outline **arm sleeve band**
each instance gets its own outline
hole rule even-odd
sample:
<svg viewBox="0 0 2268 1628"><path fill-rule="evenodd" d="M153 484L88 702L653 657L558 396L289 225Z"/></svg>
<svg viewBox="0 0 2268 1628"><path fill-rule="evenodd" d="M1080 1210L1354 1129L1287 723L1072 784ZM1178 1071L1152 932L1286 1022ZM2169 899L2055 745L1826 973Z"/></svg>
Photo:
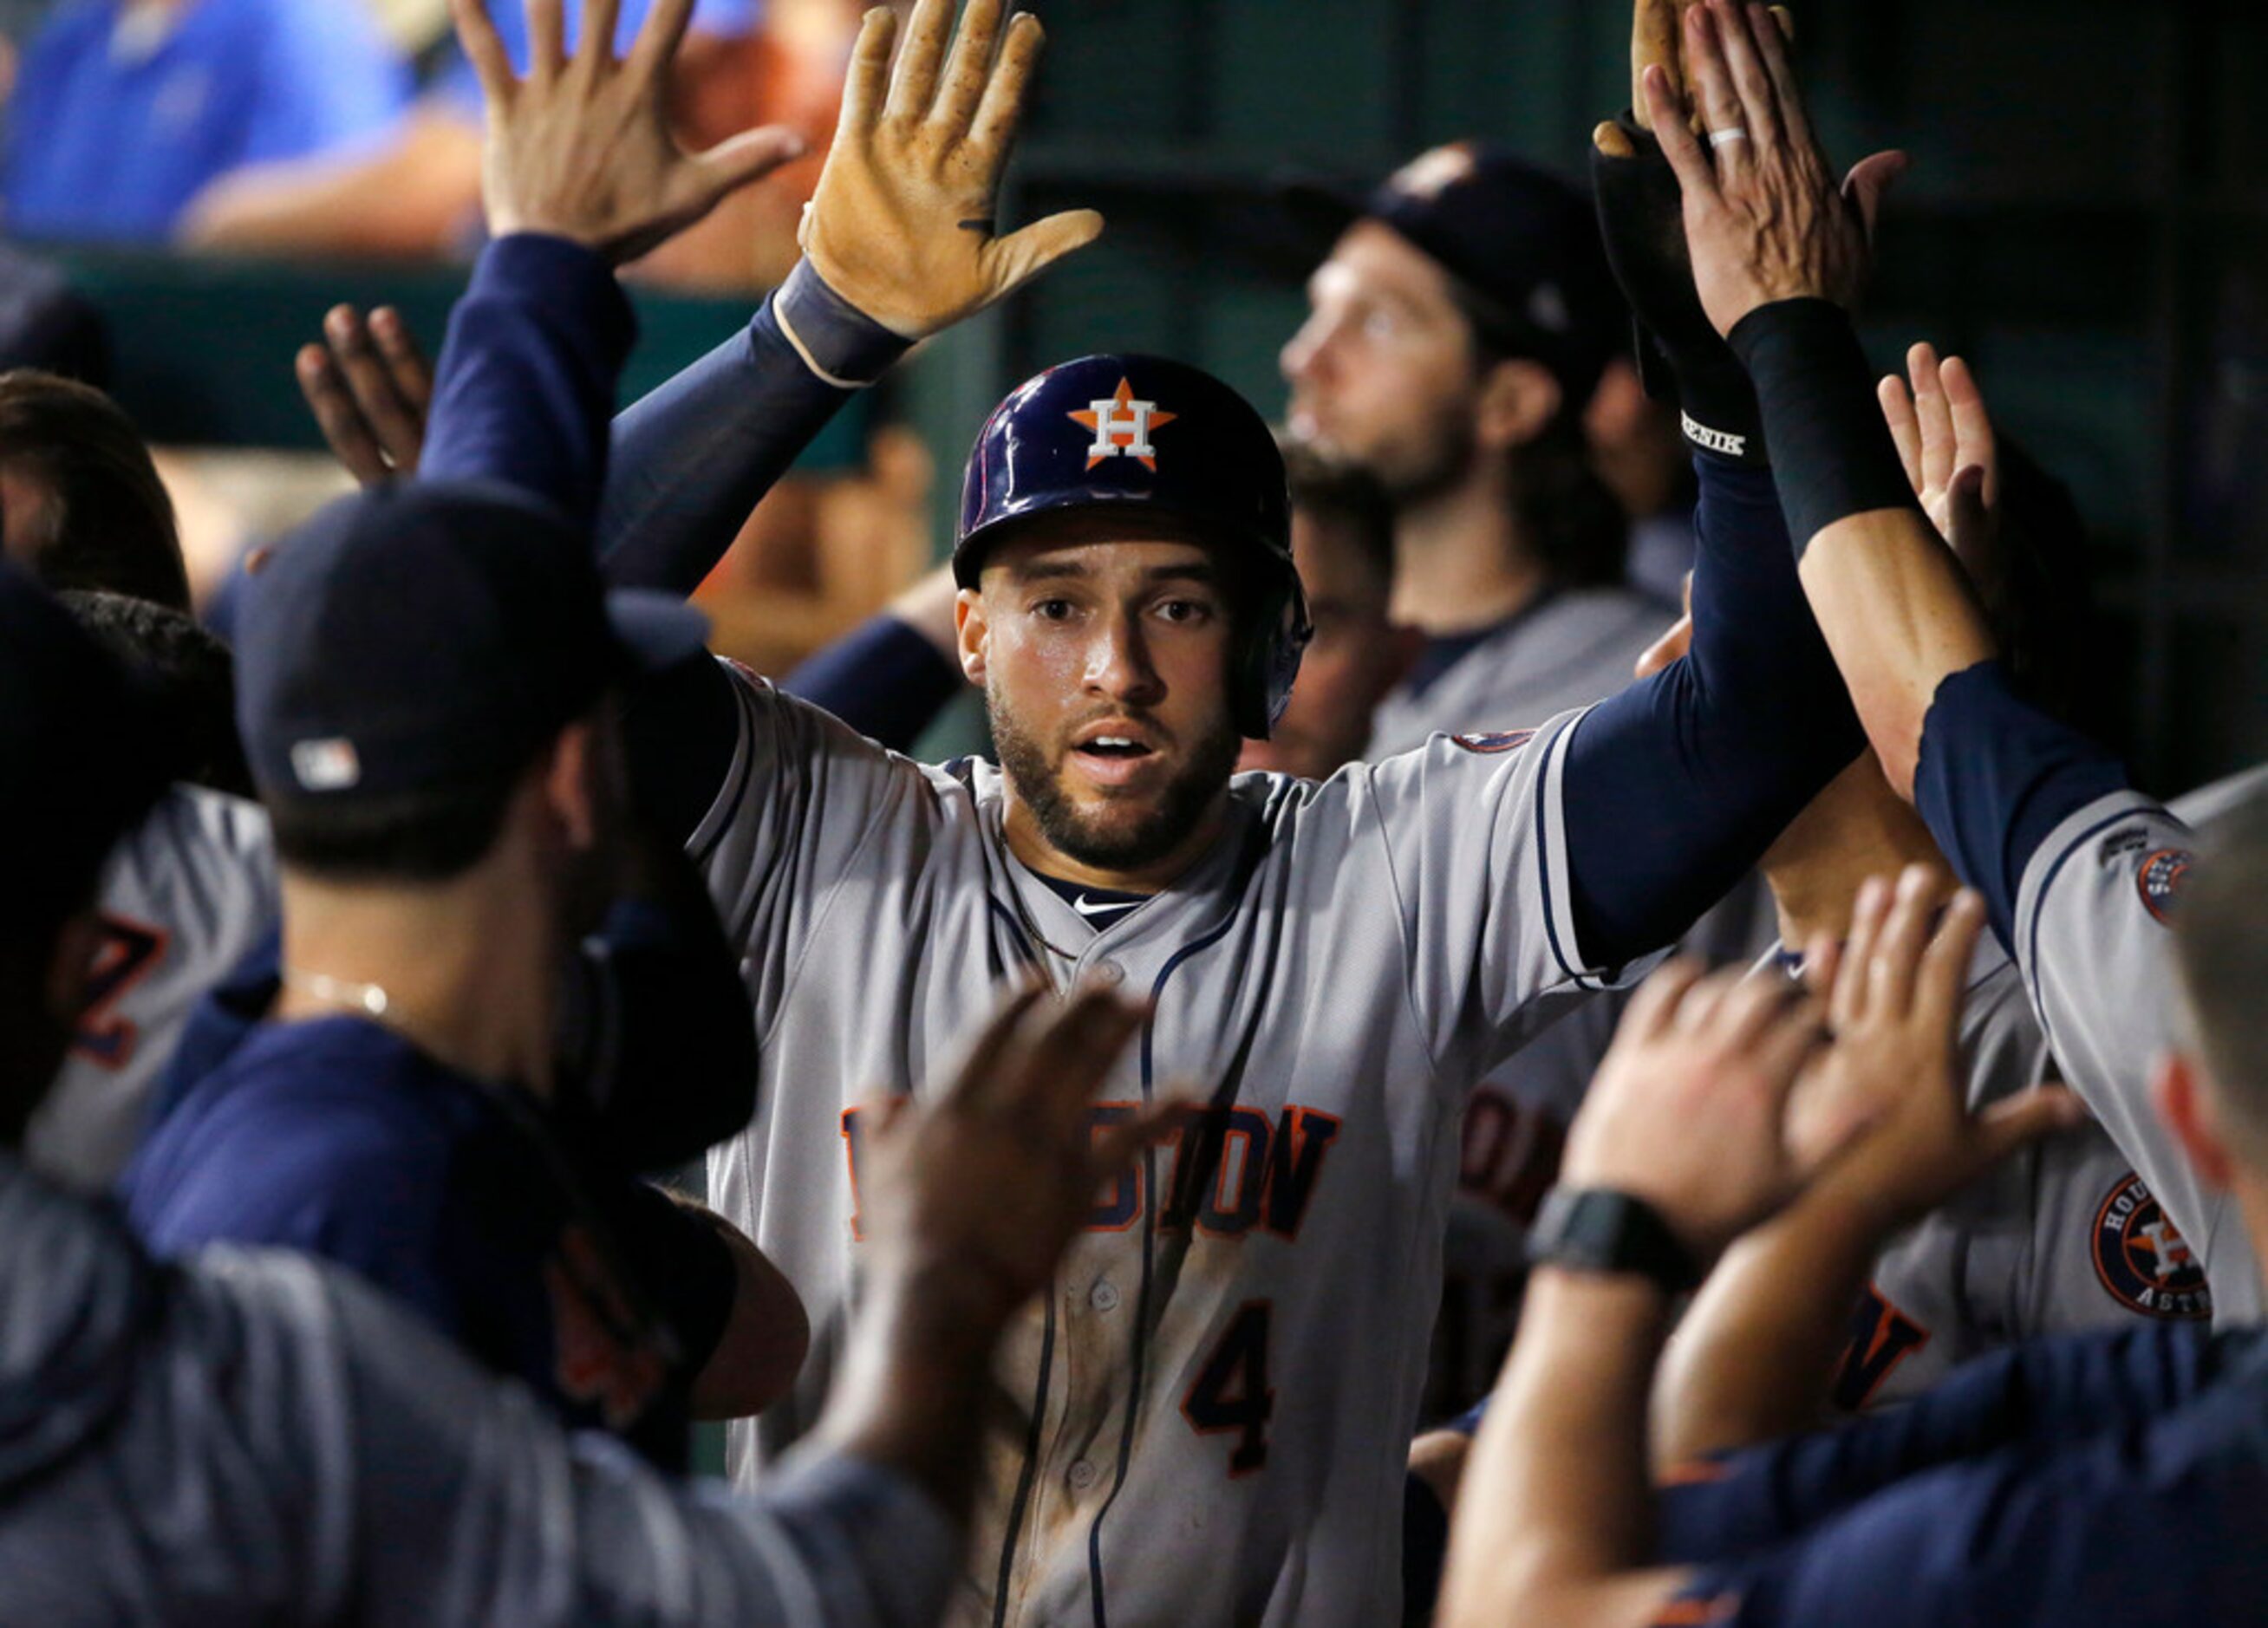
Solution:
<svg viewBox="0 0 2268 1628"><path fill-rule="evenodd" d="M1727 336L1732 348L1748 368L1760 404L1764 433L1797 556L1827 527L1852 514L1918 506L1874 394L1874 376L1847 313L1827 299L1806 298L1776 302L1749 313Z"/></svg>
<svg viewBox="0 0 2268 1628"><path fill-rule="evenodd" d="M1984 895L1996 935L2013 950L2017 902L2026 868L2041 843L2070 815L2127 785L2126 772L2115 755L2019 695L2001 662L1991 659L1948 675L1940 682L1924 721L1914 785L1915 807L1962 882Z"/></svg>
<svg viewBox="0 0 2268 1628"><path fill-rule="evenodd" d="M965 688L963 674L924 636L897 617L885 612L810 657L780 682L782 690L824 708L854 729L895 752L909 753L918 737Z"/></svg>
<svg viewBox="0 0 2268 1628"><path fill-rule="evenodd" d="M1618 966L1675 940L1739 880L1794 816L1866 744L1842 681L1802 596L1771 473L1699 457L1691 653L1668 668L1609 697L1580 720L1568 750L1564 790L1570 887L1580 949L1586 965Z"/></svg>

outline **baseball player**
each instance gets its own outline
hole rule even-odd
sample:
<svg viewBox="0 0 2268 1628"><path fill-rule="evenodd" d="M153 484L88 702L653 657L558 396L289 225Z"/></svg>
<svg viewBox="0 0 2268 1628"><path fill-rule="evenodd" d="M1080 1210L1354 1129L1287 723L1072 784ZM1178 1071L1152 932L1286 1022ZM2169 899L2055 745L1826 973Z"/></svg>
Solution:
<svg viewBox="0 0 2268 1628"><path fill-rule="evenodd" d="M1594 708L1523 732L1470 733L1316 785L1230 773L1241 737L1266 731L1293 678L1305 620L1285 551L1282 469L1263 424L1216 380L1168 361L1105 355L1056 368L1012 392L978 438L956 553L963 669L986 686L1004 764L913 765L742 673L697 662L633 700L630 748L666 770L755 993L762 1068L755 1120L711 1159L711 1198L787 1267L814 1313L814 1355L795 1395L732 1444L743 1477L809 1429L858 1278L867 1081L908 1090L1000 980L1032 966L1063 985L1100 978L1147 997L1141 1046L1113 1076L1101 1127L1190 1079L1204 1107L1174 1142L1099 1197L1084 1236L1002 1352L966 1617L1366 1622L1399 1608L1394 1525L1464 1091L1565 1006L1680 931L1859 745L1794 607L1773 503L1752 483L1705 486L1697 600L1713 609L1688 661ZM871 17L853 63L843 123L806 226L806 261L750 330L750 350L784 339L821 392L993 297L1093 231L1073 217L1020 256L987 236L998 149L1038 35L1016 23L987 74L1001 8L976 4L948 48L948 5L923 0L893 74L889 17ZM513 380L587 377L598 320L538 316L618 297L600 262L545 252L503 239L483 261L445 350L423 472L574 468L605 431L593 390L579 428L560 411L513 412ZM1356 1339L1359 1360L1300 1360Z"/></svg>
<svg viewBox="0 0 2268 1628"><path fill-rule="evenodd" d="M2160 803L2132 790L2114 755L2025 699L2012 683L1957 564L1917 503L1910 478L1870 400L1872 379L1846 319L1817 298L1817 262L1769 277L1740 269L1756 231L1749 205L1727 199L1709 173L1708 154L1683 125L1666 129L1657 108L1655 129L1682 183L1697 280L1710 322L1733 337L1754 376L1767 440L1794 451L1776 462L1806 590L1893 785L1913 800L1940 848L1990 905L1994 932L2017 961L2058 1062L2217 1284L2215 1317L2249 1322L2264 1311L2250 1242L2225 1197L2213 1195L2180 1145L2195 1112L2154 1113L2152 1081L2176 1010L2166 934L2190 861L2189 828ZM1940 470L1950 541L1960 554L1985 504L1983 449L1992 432L1966 366L1924 367L1946 405L1912 433L1914 456ZM1755 166L1784 175L1807 132L1787 135L1744 77L1740 88L1715 53L1697 74L1711 129L1747 132L1731 144L1754 150ZM1797 203L1804 225L1845 206L1806 194ZM2173 1080L2180 1108L2195 1110L2195 1094Z"/></svg>
<svg viewBox="0 0 2268 1628"><path fill-rule="evenodd" d="M2040 1092L1973 1117L1964 1111L1952 1063L1961 982L1986 917L1982 900L1966 892L1940 917L1928 873L1918 868L1864 899L1828 1004L1789 1003L1767 983L1678 967L1641 995L1571 1136L1563 1185L1546 1207L1526 1320L1460 1499L1441 1622L1546 1620L1596 1628L1677 1624L2099 1624L2247 1620L2268 1583L2253 1530L2268 1471L2257 1428L2263 1395L2261 1337L2169 1324L2031 1344L1971 1365L1938 1391L1889 1414L1679 1465L1660 1482L1647 1459L1649 1393L1675 1300L1734 1241L1791 1223L1815 1200L1909 1215L1994 1158L2080 1110L2066 1093ZM2267 945L2257 909L2268 840L2257 807L2225 851L2225 874L2201 871L2181 933L2184 991L2200 1003L2192 1062L2235 1138L2211 1140L2257 1218L2263 1174L2252 1160L2263 1085L2253 1065L2203 1074L2202 1056L2250 1057L2257 1048L2256 984ZM1785 1348L1771 1342L1724 1350L1722 1365L1774 1361ZM1729 4L1712 8L1727 34L1748 22ZM1771 48L1745 34L1754 61Z"/></svg>
<svg viewBox="0 0 2268 1628"><path fill-rule="evenodd" d="M0 1369L0 1620L45 1624L350 1621L382 1624L792 1624L912 1628L938 1620L959 1564L985 1360L1008 1310L1042 1282L1097 1182L1112 1179L1153 1123L1099 1146L1085 1132L1086 1105L1139 1014L1101 996L1054 1013L1022 996L993 1018L961 1075L877 1131L866 1225L876 1249L855 1371L829 1411L826 1442L748 1500L671 1484L601 1440L564 1437L519 1388L497 1385L400 1308L298 1256L228 1251L158 1269L107 1210L52 1186L21 1163L16 1139L76 1021L75 995L100 951L92 899L106 850L164 788L159 724L89 640L11 566L0 567L0 847L40 861L18 869L0 939L0 1298L7 1329ZM963 1176L977 1163L1020 1196L1012 1207L973 1196Z"/></svg>
<svg viewBox="0 0 2268 1628"><path fill-rule="evenodd" d="M125 653L165 703L172 723L162 762L176 770L176 782L121 843L105 869L99 893L103 939L92 994L62 1071L26 1135L26 1155L48 1175L85 1190L105 1190L122 1169L141 1135L147 1103L198 998L225 977L273 925L277 910L277 885L265 814L240 792L249 792L230 709L228 654L183 615L151 601L108 593L71 593L64 600L115 652Z"/></svg>
<svg viewBox="0 0 2268 1628"><path fill-rule="evenodd" d="M1661 605L1620 586L1627 519L1588 470L1581 420L1624 321L1590 207L1566 185L1488 144L1465 141L1414 158L1359 203L1339 206L1337 243L1308 282L1309 317L1281 351L1292 437L1378 481L1395 508L1395 619L1427 637L1410 674L1378 710L1366 756L1373 762L1485 717L1544 718L1618 690L1664 621Z"/></svg>

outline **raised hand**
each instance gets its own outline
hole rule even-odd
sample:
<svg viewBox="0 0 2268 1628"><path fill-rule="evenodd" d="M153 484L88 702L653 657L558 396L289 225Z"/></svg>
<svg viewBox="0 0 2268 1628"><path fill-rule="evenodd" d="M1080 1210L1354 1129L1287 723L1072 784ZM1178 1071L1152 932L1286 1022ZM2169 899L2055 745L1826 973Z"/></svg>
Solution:
<svg viewBox="0 0 2268 1628"><path fill-rule="evenodd" d="M460 41L480 80L486 105L483 198L490 236L526 232L555 234L584 244L617 265L636 258L702 218L726 195L800 155L806 144L792 129L770 127L742 132L700 153L687 153L675 140L668 115L670 71L695 0L655 0L626 58L617 61L613 46L620 0L584 0L579 44L571 58L564 50L561 0L526 0L531 61L526 78L517 76L486 9L489 0L450 0Z"/></svg>
<svg viewBox="0 0 2268 1628"><path fill-rule="evenodd" d="M1911 387L1894 374L1881 379L1880 401L1908 476L1929 518L1953 547L1974 581L1990 583L1997 564L1999 469L1994 431L1985 403L1969 365L1958 357L1940 361L1934 349L1925 342L1912 346L1908 357Z"/></svg>
<svg viewBox="0 0 2268 1628"><path fill-rule="evenodd" d="M352 306L340 305L326 314L321 343L304 345L296 357L295 372L303 394L335 456L364 487L415 474L421 455L432 388L432 370L404 320L393 307L378 307L366 317Z"/></svg>
<svg viewBox="0 0 2268 1628"><path fill-rule="evenodd" d="M1824 1149L1849 1146L1826 1178L1842 1202L1861 1205L1884 1234L1918 1219L2028 1141L2079 1123L2085 1116L2076 1099L2059 1087L2041 1087L1970 1112L1957 1050L1958 1026L1970 961L1985 920L1982 901L1965 889L1946 902L1947 881L1926 866L1912 866L1893 886L1880 877L1866 884L1856 903L1848 945L1822 969L1835 1040L1798 1087L1791 1116L1791 1139L1800 1160L1816 1162Z"/></svg>
<svg viewBox="0 0 2268 1628"><path fill-rule="evenodd" d="M1907 163L1903 153L1879 153L1860 163L1839 188L1808 122L1781 31L1764 6L1735 0L1705 0L1683 14L1683 50L1690 86L1690 107L1662 63L1642 68L1646 115L1679 179L1691 259L1704 307L1719 333L1728 333L1751 309L1780 300L1813 296L1854 306L1871 270L1873 227L1881 194ZM1690 128L1696 115L1705 136Z"/></svg>
<svg viewBox="0 0 2268 1628"><path fill-rule="evenodd" d="M1048 1282L1064 1248L1090 1213L1097 1193L1185 1114L1182 1103L1162 1102L1097 1131L1089 1116L1097 1089L1144 1020L1145 1008L1091 987L1060 1003L1035 984L1012 996L980 1032L952 1080L932 1096L895 1099L869 1135L865 1156L871 1174L862 1184L862 1225L880 1280L951 1297L954 1314L977 1330L996 1327Z"/></svg>
<svg viewBox="0 0 2268 1628"><path fill-rule="evenodd" d="M954 0L917 0L893 70L891 51L899 32L895 14L880 7L867 14L854 48L836 136L799 235L814 268L836 292L873 320L909 340L935 333L998 300L1101 233L1101 217L1087 209L1060 213L1002 238L997 232L997 197L1044 35L1037 18L1020 12L1001 29L1005 0L971 0L949 45Z"/></svg>
<svg viewBox="0 0 2268 1628"><path fill-rule="evenodd" d="M1784 1206L1831 1149L1800 1160L1783 1132L1788 1098L1805 1066L1826 1039L1820 1005L1778 981L1728 971L1704 976L1697 961L1675 960L1649 980L1633 1000L1569 1135L1560 1177L1567 1188L1611 1188L1652 1204L1705 1271L1733 1240Z"/></svg>

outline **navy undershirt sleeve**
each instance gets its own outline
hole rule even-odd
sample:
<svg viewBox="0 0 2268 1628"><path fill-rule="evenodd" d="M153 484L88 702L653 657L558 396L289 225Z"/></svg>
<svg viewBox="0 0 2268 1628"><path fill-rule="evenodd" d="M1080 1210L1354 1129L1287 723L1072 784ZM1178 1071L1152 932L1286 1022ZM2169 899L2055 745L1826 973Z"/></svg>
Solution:
<svg viewBox="0 0 2268 1628"><path fill-rule="evenodd" d="M1617 966L1673 942L1740 880L1800 810L1864 749L1865 740L1840 675L1805 601L1771 474L1698 455L1692 640L1689 656L1600 704L1579 725L1566 751L1563 798L1572 908L1580 954L1592 967Z"/></svg>
<svg viewBox="0 0 2268 1628"><path fill-rule="evenodd" d="M2257 1349L2255 1332L2215 1337L2191 1324L2153 1324L2124 1330L2036 1341L1966 1364L1934 1390L1904 1407L1707 1462L1708 1473L1682 1474L1657 1499L1658 1559L1668 1565L1725 1561L1784 1543L1900 1481L1948 1463L2019 1445L2070 1440L2148 1420L2184 1404Z"/></svg>
<svg viewBox="0 0 2268 1628"><path fill-rule="evenodd" d="M908 350L908 343L843 302L803 261L743 330L619 415L612 430L612 465L597 524L601 569L611 583L690 593L722 558L757 503L863 382L877 378Z"/></svg>
<svg viewBox="0 0 2268 1628"><path fill-rule="evenodd" d="M962 674L926 637L895 615L884 612L813 655L779 683L782 690L820 706L862 734L895 751L905 753L966 685Z"/></svg>
<svg viewBox="0 0 2268 1628"><path fill-rule="evenodd" d="M1924 722L1913 789L1916 808L1963 883L1983 895L1995 933L2006 947L2014 946L2016 907L2025 870L2043 841L2070 815L2129 785L2124 766L2112 753L2019 694L2002 663L1989 659L1949 675L1940 683Z"/></svg>
<svg viewBox="0 0 2268 1628"><path fill-rule="evenodd" d="M608 424L619 375L635 336L635 318L609 265L592 251L563 238L520 232L494 240L483 249L466 293L453 310L438 370L419 472L421 479L497 478L553 502L581 526L595 517L607 474Z"/></svg>

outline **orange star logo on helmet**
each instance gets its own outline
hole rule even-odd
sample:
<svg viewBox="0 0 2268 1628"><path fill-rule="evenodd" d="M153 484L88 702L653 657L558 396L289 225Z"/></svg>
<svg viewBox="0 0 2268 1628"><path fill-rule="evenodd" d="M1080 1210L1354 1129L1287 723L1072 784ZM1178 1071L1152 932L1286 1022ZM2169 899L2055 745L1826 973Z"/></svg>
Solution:
<svg viewBox="0 0 2268 1628"><path fill-rule="evenodd" d="M1152 471L1157 470L1156 452L1149 438L1153 431L1174 421L1179 415L1160 409L1155 402L1134 399L1130 379L1122 377L1114 397L1091 401L1089 409L1070 412L1067 416L1095 433L1086 467L1091 469L1107 458L1122 455L1135 458Z"/></svg>

